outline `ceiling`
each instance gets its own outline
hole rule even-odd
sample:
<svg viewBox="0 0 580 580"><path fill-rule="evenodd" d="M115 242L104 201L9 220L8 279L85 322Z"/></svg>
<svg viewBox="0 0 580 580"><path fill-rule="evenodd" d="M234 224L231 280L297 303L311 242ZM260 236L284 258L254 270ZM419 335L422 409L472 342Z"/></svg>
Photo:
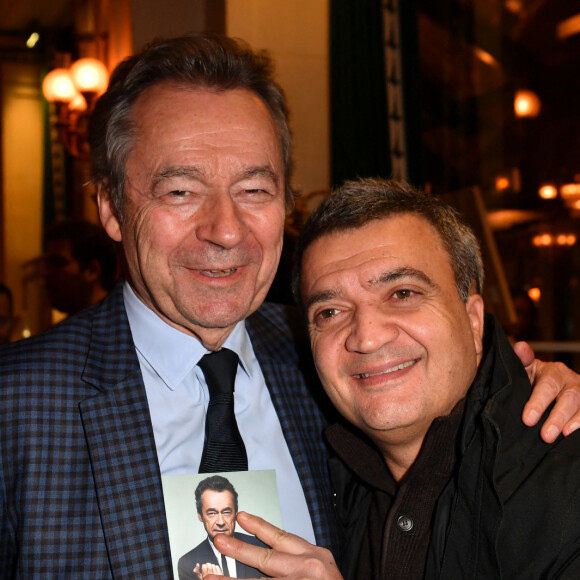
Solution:
<svg viewBox="0 0 580 580"><path fill-rule="evenodd" d="M72 4L70 0L0 0L0 31L6 32L28 31L34 28L38 27L42 29L64 28L72 23Z"/></svg>
<svg viewBox="0 0 580 580"><path fill-rule="evenodd" d="M495 177L504 172L518 170L520 178L513 197L507 195L486 199L488 206L512 204L529 210L541 202L536 193L541 182L566 182L580 177L580 24L580 3L576 0L504 0L497 2L482 0L418 0L418 34L420 47L423 112L423 140L426 150L426 174L435 188L444 191L461 189L477 182L487 191L494 192ZM513 113L513 94L520 88L533 90L541 98L542 114L532 121L519 121ZM564 38L557 33L562 23L576 19L577 32Z"/></svg>

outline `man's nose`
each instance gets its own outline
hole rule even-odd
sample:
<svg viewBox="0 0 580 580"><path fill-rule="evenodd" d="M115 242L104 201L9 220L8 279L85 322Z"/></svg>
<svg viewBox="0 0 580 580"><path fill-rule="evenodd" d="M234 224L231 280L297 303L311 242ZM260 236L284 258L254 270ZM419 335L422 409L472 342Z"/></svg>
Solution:
<svg viewBox="0 0 580 580"><path fill-rule="evenodd" d="M396 339L399 334L399 328L392 318L385 313L376 308L370 307L363 307L357 309L354 314L346 341L346 347L348 351L369 354L378 350L383 346Z"/></svg>
<svg viewBox="0 0 580 580"><path fill-rule="evenodd" d="M235 201L227 191L217 190L211 192L196 215L196 235L199 240L206 241L226 249L234 247L244 239L247 234L248 229L240 210Z"/></svg>

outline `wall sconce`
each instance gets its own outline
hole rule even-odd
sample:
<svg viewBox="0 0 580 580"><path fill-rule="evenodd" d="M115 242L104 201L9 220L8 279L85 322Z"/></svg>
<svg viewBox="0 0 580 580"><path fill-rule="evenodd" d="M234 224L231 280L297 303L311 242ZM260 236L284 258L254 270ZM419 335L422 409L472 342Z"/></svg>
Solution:
<svg viewBox="0 0 580 580"><path fill-rule="evenodd" d="M69 69L61 68L54 69L47 74L43 82L42 89L46 100L56 105L57 115L57 121L56 125L59 132L59 137L65 148L70 154L76 157L82 157L88 155L87 131L87 120L94 106L97 97L106 90L109 77L108 71L102 62L93 58L84 58L74 62Z"/></svg>

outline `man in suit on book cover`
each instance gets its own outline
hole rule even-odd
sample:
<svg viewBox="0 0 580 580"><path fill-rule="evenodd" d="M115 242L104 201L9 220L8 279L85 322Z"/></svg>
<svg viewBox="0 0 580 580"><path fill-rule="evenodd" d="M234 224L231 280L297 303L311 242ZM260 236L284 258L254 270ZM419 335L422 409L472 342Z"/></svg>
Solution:
<svg viewBox="0 0 580 580"><path fill-rule="evenodd" d="M218 534L227 534L248 543L264 547L265 545L253 536L235 531L235 526L238 509L238 494L230 481L221 475L214 475L202 480L198 485L195 492L196 506L199 520L203 525L207 533L207 538L196 547L181 557L178 563L179 580L202 580L208 574L224 575L235 578L254 578L261 575L258 570L220 554L213 544L214 537Z"/></svg>

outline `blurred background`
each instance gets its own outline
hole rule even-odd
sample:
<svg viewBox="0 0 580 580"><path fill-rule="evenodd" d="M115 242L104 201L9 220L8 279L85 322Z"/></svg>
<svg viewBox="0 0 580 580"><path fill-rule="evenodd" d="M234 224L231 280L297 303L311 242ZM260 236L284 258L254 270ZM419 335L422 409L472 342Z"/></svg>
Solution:
<svg viewBox="0 0 580 580"><path fill-rule="evenodd" d="M116 64L156 37L178 35L188 31L216 31L245 39L254 49L266 50L276 62L276 76L288 96L295 142L295 188L302 196L287 225L288 249L307 215L336 183L359 175L402 178L448 199L463 212L482 239L487 272L486 302L514 339L531 340L541 357L561 360L580 370L580 265L580 2L576 0L135 0L0 0L0 279L13 293L13 340L45 329L67 313L54 309L47 294L47 231L66 219L97 222L85 140L86 117ZM286 255L270 298L289 302ZM97 68L82 69L83 58L97 59ZM65 69L65 80L55 78L54 69Z"/></svg>

